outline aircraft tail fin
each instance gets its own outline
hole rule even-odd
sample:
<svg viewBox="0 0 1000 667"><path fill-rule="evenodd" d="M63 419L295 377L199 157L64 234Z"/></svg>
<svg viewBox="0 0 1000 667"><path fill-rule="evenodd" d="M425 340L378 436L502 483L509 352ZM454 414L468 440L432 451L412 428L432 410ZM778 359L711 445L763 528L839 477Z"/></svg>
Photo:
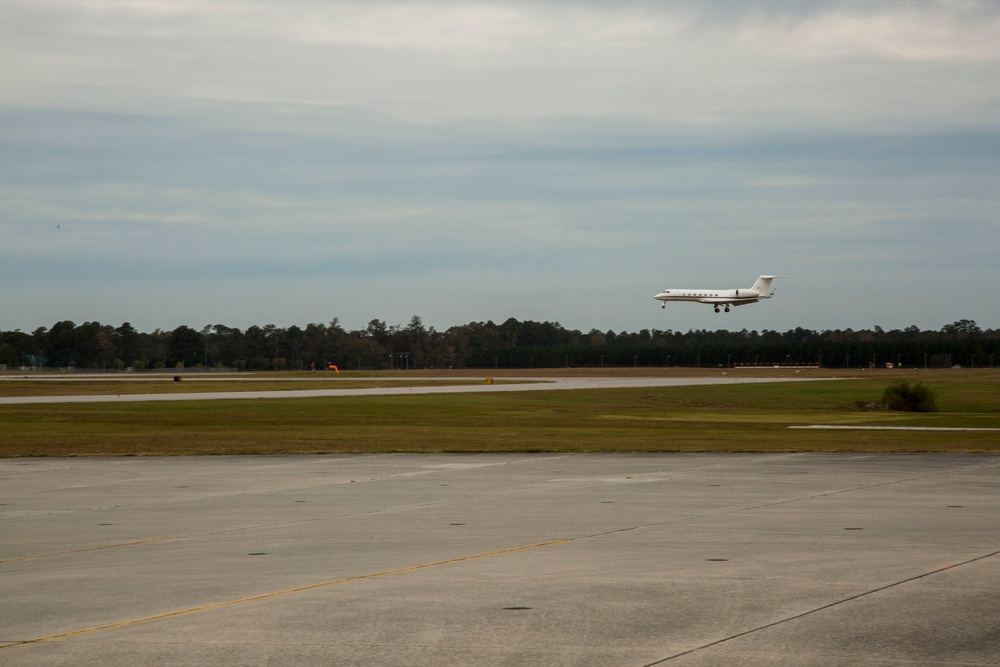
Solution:
<svg viewBox="0 0 1000 667"><path fill-rule="evenodd" d="M761 275L750 289L757 291L762 296L766 295L770 296L771 285L771 281L776 278L782 278L787 276L765 275Z"/></svg>

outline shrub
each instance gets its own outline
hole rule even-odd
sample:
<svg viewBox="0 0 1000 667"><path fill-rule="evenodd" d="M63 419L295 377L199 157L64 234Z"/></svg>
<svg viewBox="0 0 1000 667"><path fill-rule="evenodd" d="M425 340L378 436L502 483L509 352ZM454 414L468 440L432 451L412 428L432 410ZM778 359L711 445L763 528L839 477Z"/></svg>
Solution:
<svg viewBox="0 0 1000 667"><path fill-rule="evenodd" d="M901 379L890 384L884 391L882 400L890 410L918 412L931 412L937 410L936 400L934 392L931 388L920 382L911 382Z"/></svg>

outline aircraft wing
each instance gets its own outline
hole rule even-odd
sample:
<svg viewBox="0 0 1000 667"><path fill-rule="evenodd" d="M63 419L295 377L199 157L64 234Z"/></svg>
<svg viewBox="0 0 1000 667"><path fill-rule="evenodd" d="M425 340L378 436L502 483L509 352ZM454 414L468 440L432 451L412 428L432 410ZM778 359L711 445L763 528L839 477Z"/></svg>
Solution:
<svg viewBox="0 0 1000 667"><path fill-rule="evenodd" d="M757 303L762 300L771 298L776 293L776 288L768 294L762 294L756 297L745 299L708 298L701 300L706 303L719 304L726 304L734 306L746 305L753 303Z"/></svg>
<svg viewBox="0 0 1000 667"><path fill-rule="evenodd" d="M746 299L726 298L719 297L717 298L711 297L709 298L702 298L698 300L698 302L715 305L734 305L732 306L744 305L758 302L759 298L755 297Z"/></svg>

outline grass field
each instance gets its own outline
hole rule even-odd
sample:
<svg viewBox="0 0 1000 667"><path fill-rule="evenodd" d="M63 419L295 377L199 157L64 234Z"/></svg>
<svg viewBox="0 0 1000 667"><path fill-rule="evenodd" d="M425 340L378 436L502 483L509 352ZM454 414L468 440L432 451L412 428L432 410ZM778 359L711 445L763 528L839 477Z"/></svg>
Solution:
<svg viewBox="0 0 1000 667"><path fill-rule="evenodd" d="M844 372L779 370L727 371L738 376L843 377L837 382L783 383L506 393L120 403L0 405L0 457L31 456L262 454L405 452L687 452L852 451L883 452L1000 452L1000 431L823 431L788 429L794 425L828 424L973 428L1000 428L1000 371L985 369ZM82 393L162 393L172 391L322 388L311 375L268 375L246 383L220 379L209 382L129 380L95 379L91 381L3 379L0 396ZM879 400L886 385L900 377L922 381L936 392L940 411L933 413L906 413L859 409L856 404ZM720 375L720 370L674 369L596 369L571 373L601 375ZM475 372L449 374L447 383L482 382L487 373L501 381L516 375L567 375L569 370ZM344 376L341 387L400 382L385 375L377 377Z"/></svg>

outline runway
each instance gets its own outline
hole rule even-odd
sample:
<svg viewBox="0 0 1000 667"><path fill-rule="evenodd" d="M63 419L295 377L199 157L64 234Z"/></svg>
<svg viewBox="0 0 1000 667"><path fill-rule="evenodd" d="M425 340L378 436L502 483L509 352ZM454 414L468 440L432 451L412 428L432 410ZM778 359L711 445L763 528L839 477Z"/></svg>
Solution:
<svg viewBox="0 0 1000 667"><path fill-rule="evenodd" d="M760 377L747 378L722 375L715 377L538 377L504 378L504 383L436 385L430 383L444 381L454 381L456 378L379 378L379 381L416 383L412 386L345 388L271 390L265 391L243 391L125 394L0 397L0 405L71 403L232 400L358 396L512 392L525 391L544 391L601 388L662 387L719 384L734 384L831 380L836 378L786 377L782 378ZM217 379L199 379L194 382L213 381ZM129 379L121 376L115 379Z"/></svg>
<svg viewBox="0 0 1000 667"><path fill-rule="evenodd" d="M1000 456L986 455L787 454L533 455L394 455L0 460L0 665L340 665L631 666L786 665L975 666L1000 664Z"/></svg>

